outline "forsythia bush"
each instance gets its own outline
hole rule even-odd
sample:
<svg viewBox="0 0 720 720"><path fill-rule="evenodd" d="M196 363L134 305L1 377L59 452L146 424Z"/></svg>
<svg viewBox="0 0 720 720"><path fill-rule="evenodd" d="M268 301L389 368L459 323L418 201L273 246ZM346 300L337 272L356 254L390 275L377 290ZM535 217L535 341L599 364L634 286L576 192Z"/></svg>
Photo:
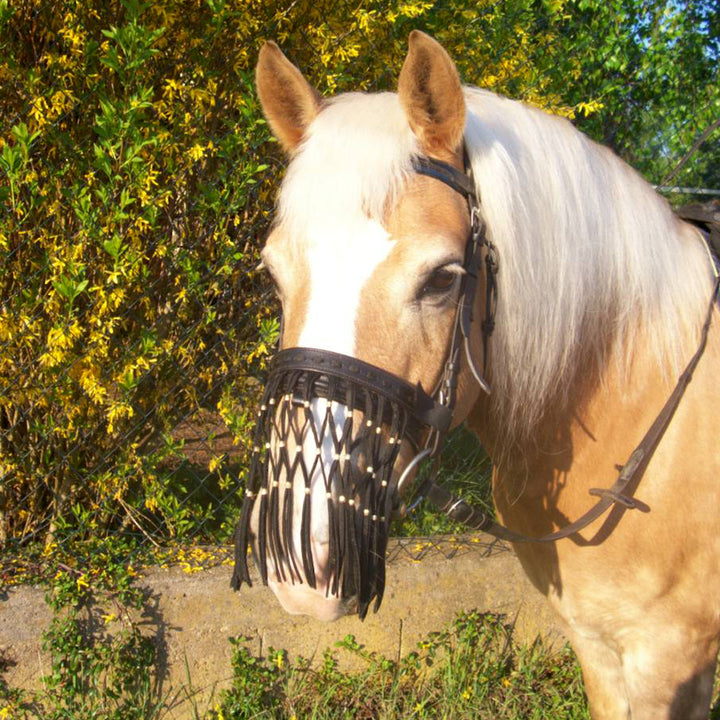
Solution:
<svg viewBox="0 0 720 720"><path fill-rule="evenodd" d="M259 375L278 333L277 310L264 277L257 272L258 254L266 230L281 156L262 119L253 87L253 66L262 40L275 38L323 92L393 87L412 27L423 27L445 42L467 80L560 108L560 96L544 84L529 52L531 31L552 45L551 23L539 31L525 12L502 16L489 4L481 22L473 23L484 2L435 3L422 0L373 0L358 3L239 0L0 0L0 519L0 545L33 539L57 542L73 533L100 534L123 529L176 538L198 533L226 537L242 490L235 471L242 467ZM188 473L183 439L175 431L182 421L191 422L200 410L217 414L235 439L237 452L210 458L202 472Z"/></svg>

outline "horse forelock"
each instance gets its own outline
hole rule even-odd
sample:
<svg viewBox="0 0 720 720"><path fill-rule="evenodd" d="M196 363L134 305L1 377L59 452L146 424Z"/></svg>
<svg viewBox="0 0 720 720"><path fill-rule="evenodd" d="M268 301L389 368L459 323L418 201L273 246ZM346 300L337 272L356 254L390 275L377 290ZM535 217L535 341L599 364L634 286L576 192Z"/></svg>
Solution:
<svg viewBox="0 0 720 720"><path fill-rule="evenodd" d="M397 96L393 93L366 94L362 93L347 93L328 101L310 127L299 151L289 167L279 195L278 219L295 237L302 238L316 226L338 227L338 222L345 224L362 217L382 221L388 206L393 200L412 168L412 158L419 152L418 143L410 128Z"/></svg>

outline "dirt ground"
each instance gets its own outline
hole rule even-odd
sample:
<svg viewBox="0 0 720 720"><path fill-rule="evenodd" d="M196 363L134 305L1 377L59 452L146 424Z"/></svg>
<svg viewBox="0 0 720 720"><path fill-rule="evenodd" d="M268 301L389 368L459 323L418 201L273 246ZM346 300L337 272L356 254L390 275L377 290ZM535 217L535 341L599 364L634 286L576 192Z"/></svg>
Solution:
<svg viewBox="0 0 720 720"><path fill-rule="evenodd" d="M144 631L154 638L158 650L161 691L178 700L170 717L180 719L190 718L193 703L202 711L231 679L231 646L227 638L241 634L250 638L260 655L269 647L287 650L291 657L321 658L323 650L350 633L369 650L377 651L393 658L411 652L422 637L447 625L462 609L504 613L516 626L516 638L532 641L538 634L557 642L563 636L547 604L526 579L514 555L501 545L491 544L486 536L436 542L417 540L394 541L389 551L387 591L379 612L362 622L353 616L328 624L304 617L286 615L268 588L257 583L235 594L229 587L231 568L226 563L192 574L179 567L148 569L140 582L148 597L141 621ZM38 688L41 676L49 672L49 662L41 647L41 635L52 617L39 588L21 587L11 589L0 603L0 650L11 662L4 678L10 687ZM361 661L355 656L337 653L341 666L349 668Z"/></svg>

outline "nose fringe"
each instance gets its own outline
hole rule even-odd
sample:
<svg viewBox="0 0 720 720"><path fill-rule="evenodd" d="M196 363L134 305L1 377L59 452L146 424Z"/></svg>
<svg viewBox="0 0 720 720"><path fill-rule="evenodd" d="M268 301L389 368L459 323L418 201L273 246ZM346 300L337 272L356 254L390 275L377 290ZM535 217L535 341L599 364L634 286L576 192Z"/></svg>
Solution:
<svg viewBox="0 0 720 720"><path fill-rule="evenodd" d="M317 590L327 577L325 597L336 597L355 604L359 617L364 618L374 600L374 612L379 608L385 588L385 557L391 517L397 504L396 467L402 444L415 438L418 428L406 406L380 391L329 371L281 367L271 372L256 421L252 461L240 520L236 533L236 566L232 582L234 588L250 582L246 550L251 543L263 583L268 585L268 564L274 568L278 583L286 587L299 586ZM321 505L328 524L327 567L319 568L314 557L313 523L318 521Z"/></svg>

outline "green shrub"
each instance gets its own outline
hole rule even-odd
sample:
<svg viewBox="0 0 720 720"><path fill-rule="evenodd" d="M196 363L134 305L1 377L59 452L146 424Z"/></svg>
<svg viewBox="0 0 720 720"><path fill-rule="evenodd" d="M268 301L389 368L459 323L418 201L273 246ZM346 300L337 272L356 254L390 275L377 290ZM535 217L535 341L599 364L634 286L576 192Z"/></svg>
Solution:
<svg viewBox="0 0 720 720"><path fill-rule="evenodd" d="M693 60L693 85L710 104L719 91L708 74L704 40L712 28L705 21L689 24L673 9L662 15L662 1L649 8L631 1L620 15L614 9L589 11L587 2L372 0L348 4L327 0L155 0L0 0L0 328L0 543L36 540L51 544L121 531L140 537L226 539L236 517L254 403L266 360L278 335L278 309L264 276L256 270L283 159L262 118L253 87L253 66L263 40L275 38L322 92L394 88L410 28L427 29L445 44L467 81L571 115L601 130L613 122L634 136L619 82L602 73L605 66L628 76L645 45L653 48L653 68L672 69L675 49ZM658 97L655 85L638 74L630 102L643 91L648 110ZM643 37L647 12L667 17L649 41ZM603 26L617 41L602 44L598 67L591 65ZM599 116L603 105L615 107L618 117ZM673 102L687 92L679 84Z"/></svg>
<svg viewBox="0 0 720 720"><path fill-rule="evenodd" d="M234 520L253 403L265 360L278 333L277 308L256 266L276 190L267 165L281 165L260 113L251 80L256 53L264 37L276 37L324 92L394 84L410 26L463 22L472 5L444 9L427 2L376 1L346 7L335 3L187 2L84 2L65 0L59 3L28 2L1 6L0 111L8 126L0 138L0 202L8 208L0 221L0 246L6 257L0 271L0 514L0 538L54 541L124 530L167 537L207 536L226 537ZM237 444L232 453L206 453L200 468L188 462L186 440L173 431L203 408L219 415ZM516 41L511 52L486 68L489 83L508 76L536 93L512 68L527 67L527 42ZM473 42L473 34L463 30L464 43Z"/></svg>

